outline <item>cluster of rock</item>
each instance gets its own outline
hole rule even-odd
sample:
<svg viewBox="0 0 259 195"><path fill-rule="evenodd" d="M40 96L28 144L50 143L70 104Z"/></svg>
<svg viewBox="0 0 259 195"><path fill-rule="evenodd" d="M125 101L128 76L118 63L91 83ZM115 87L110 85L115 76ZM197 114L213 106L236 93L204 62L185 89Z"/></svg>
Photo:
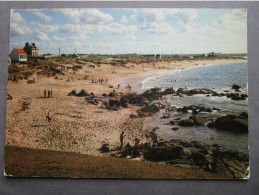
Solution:
<svg viewBox="0 0 259 195"><path fill-rule="evenodd" d="M216 119L216 121L210 122L208 125L208 127L212 128L214 127L218 129L229 131L245 133L248 133L248 113L244 112L242 112L239 116L233 115L227 115Z"/></svg>
<svg viewBox="0 0 259 195"><path fill-rule="evenodd" d="M170 140L172 141L161 142L156 146L144 151L143 154L144 159L151 161L159 162L163 161L170 165L179 166L190 168L191 167L195 167L203 169L210 172L218 173L229 178L244 178L247 173L247 169L249 165L249 159L248 155L244 154L234 151L223 151L220 146L216 144L211 146L203 145L196 141L189 142L185 141L177 140Z"/></svg>
<svg viewBox="0 0 259 195"><path fill-rule="evenodd" d="M221 97L226 96L226 97L231 99L232 100L246 100L247 96L248 97L246 94L234 93L229 93L229 91L225 91L225 93L219 93L215 91L205 88L197 89L193 89L189 90L185 88L180 88L175 92L175 96L176 95L181 97L183 95L194 96L192 95L203 94L209 96L216 96ZM235 90L236 92L240 92L241 87L237 85L233 85L231 89Z"/></svg>

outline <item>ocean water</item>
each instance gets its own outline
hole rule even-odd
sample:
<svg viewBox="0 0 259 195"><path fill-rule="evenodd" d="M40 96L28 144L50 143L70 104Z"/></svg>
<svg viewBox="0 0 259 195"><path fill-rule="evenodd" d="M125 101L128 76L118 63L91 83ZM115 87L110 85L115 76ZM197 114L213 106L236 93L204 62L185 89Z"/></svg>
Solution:
<svg viewBox="0 0 259 195"><path fill-rule="evenodd" d="M178 88L185 87L188 89L201 88L208 88L218 92L223 92L227 90L230 92L234 92L231 88L234 83L242 87L241 92L247 94L247 62L242 62L240 63L233 63L203 66L186 69L167 71L152 77L149 77L135 84L132 88L140 92L142 92L148 89L155 87L167 88L172 87L177 90ZM165 140L176 139L196 140L206 144L220 144L225 149L233 149L241 152L248 153L248 135L211 129L205 126L201 127L181 128L176 131L172 131L172 125L169 125L169 121L177 117L177 112L170 113L170 119L161 119L165 111L163 111L147 120L147 128L151 129L155 127L160 127L157 131L158 135ZM228 114L234 114L238 115L242 112L248 112L248 100L234 101L225 97L207 97L203 95L187 96L181 97L169 95L164 98L164 104L170 104L171 106L180 107L192 105L196 105L208 107L212 109L214 107L221 109L220 111L215 111L210 115L221 116ZM180 116L188 118L191 115L189 113L185 116ZM203 113L204 118L209 114Z"/></svg>

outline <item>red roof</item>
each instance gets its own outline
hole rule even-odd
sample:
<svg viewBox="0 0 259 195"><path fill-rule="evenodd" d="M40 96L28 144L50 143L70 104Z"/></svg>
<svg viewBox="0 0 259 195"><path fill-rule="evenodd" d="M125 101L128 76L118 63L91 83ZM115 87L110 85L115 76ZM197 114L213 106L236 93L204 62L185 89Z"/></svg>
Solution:
<svg viewBox="0 0 259 195"><path fill-rule="evenodd" d="M20 54L26 54L26 53L23 49L17 48L14 49Z"/></svg>

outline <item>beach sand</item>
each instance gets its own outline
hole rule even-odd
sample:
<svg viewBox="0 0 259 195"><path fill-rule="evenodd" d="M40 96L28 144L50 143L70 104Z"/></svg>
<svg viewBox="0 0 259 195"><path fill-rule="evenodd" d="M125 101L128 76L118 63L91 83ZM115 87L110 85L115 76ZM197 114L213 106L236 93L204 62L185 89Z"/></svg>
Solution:
<svg viewBox="0 0 259 195"><path fill-rule="evenodd" d="M116 111L112 111L102 108L101 104L98 105L88 104L84 97L67 96L75 88L78 94L84 88L88 93L92 92L97 96L103 93L111 93L115 88L117 93L134 93L126 90L124 84L117 90L117 86L122 80L128 77L127 84L131 85L136 82L163 71L170 69L179 69L205 65L227 63L241 61L240 59L218 60L208 60L189 60L181 61L138 64L126 64L126 66L114 66L107 64L103 64L94 68L90 67L86 64L83 69L76 71L71 70L65 71L65 75L57 75L57 78L53 77L48 78L41 76L33 75L36 79L35 83L29 84L25 79L17 82L8 82L8 93L14 98L11 100L7 100L6 129L5 145L10 146L26 147L28 148L60 151L67 152L75 152L83 154L98 155L104 155L97 150L106 142L112 150L119 147L120 143L119 137L121 132L125 132L124 144L128 143L133 144L135 138L139 138L141 143L148 141L145 137L145 118L137 118L131 119L129 116L136 113L139 108L131 105L127 108L120 109ZM50 98L44 98L44 90L52 90L54 95ZM49 111L52 120L49 124L45 118ZM96 82L100 79L104 79L104 83ZM82 79L88 74L88 80Z"/></svg>

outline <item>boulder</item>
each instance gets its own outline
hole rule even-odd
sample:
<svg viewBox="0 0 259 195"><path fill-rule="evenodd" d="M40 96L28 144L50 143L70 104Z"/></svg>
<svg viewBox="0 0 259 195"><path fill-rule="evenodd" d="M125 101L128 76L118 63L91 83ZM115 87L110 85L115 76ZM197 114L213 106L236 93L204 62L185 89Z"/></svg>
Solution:
<svg viewBox="0 0 259 195"><path fill-rule="evenodd" d="M179 127L173 127L172 130L179 130Z"/></svg>
<svg viewBox="0 0 259 195"><path fill-rule="evenodd" d="M215 123L215 127L218 129L224 130L228 131L241 132L247 133L248 131L248 119L245 119L242 117L237 116L233 115L228 115L221 117L216 120Z"/></svg>
<svg viewBox="0 0 259 195"><path fill-rule="evenodd" d="M69 94L68 92L68 96L72 96L77 95L76 92L75 88L74 90L72 90Z"/></svg>
<svg viewBox="0 0 259 195"><path fill-rule="evenodd" d="M104 153L111 151L110 150L108 146L110 144L103 144L101 148L99 148L99 152L100 151Z"/></svg>
<svg viewBox="0 0 259 195"><path fill-rule="evenodd" d="M158 112L160 109L159 105L157 104L153 104L151 105L147 105L139 110L142 112L145 112L154 113Z"/></svg>
<svg viewBox="0 0 259 195"><path fill-rule="evenodd" d="M179 125L182 126L194 126L194 121L191 119L185 119L180 121L179 120Z"/></svg>
<svg viewBox="0 0 259 195"><path fill-rule="evenodd" d="M80 97L89 96L90 94L88 92L83 89L76 95Z"/></svg>
<svg viewBox="0 0 259 195"><path fill-rule="evenodd" d="M231 89L238 90L242 87L238 86L240 85L236 85L234 83Z"/></svg>
<svg viewBox="0 0 259 195"><path fill-rule="evenodd" d="M158 146L154 148L153 148L148 151L144 153L144 158L148 160L155 161L165 161L172 160L184 154L184 148L181 146L176 145L176 146L169 147L163 146Z"/></svg>
<svg viewBox="0 0 259 195"><path fill-rule="evenodd" d="M195 125L198 126L202 126L206 125L209 121L208 119L202 117L192 116L193 117L189 118L193 120Z"/></svg>

